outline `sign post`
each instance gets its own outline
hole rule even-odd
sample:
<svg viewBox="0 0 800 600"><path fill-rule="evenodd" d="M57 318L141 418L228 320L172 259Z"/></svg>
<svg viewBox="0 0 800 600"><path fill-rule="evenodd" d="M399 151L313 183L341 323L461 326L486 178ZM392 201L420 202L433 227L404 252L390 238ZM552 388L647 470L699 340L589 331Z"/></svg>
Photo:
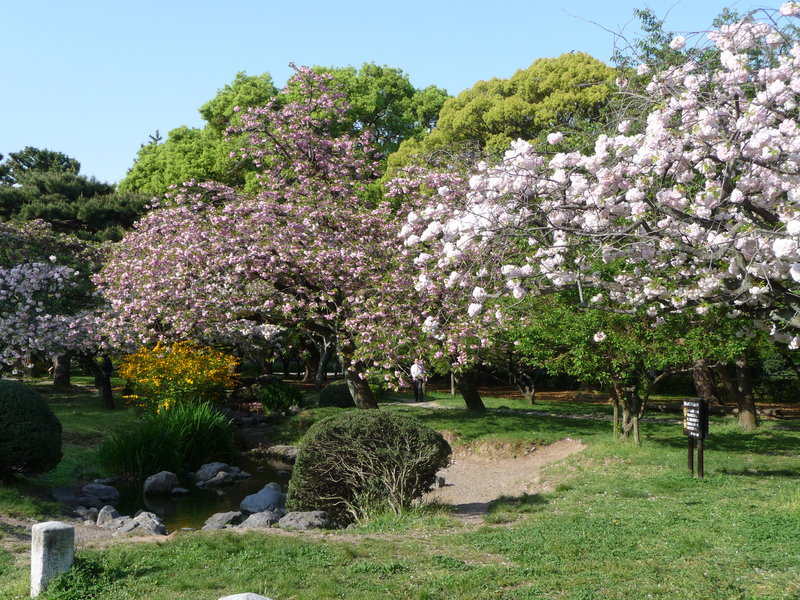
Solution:
<svg viewBox="0 0 800 600"><path fill-rule="evenodd" d="M704 455L703 441L708 435L708 401L701 399L696 400L687 400L683 402L683 430L688 439L688 466L690 473L694 474L694 456L695 440L697 440L697 455L698 477L703 479L704 475Z"/></svg>

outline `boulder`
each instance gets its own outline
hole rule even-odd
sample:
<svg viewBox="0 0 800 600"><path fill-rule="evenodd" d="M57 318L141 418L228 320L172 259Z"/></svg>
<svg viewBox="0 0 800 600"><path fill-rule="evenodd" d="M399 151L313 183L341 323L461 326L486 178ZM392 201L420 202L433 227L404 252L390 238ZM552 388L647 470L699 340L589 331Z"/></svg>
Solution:
<svg viewBox="0 0 800 600"><path fill-rule="evenodd" d="M236 480L236 475L232 472L220 470L211 479L197 483L198 486L207 488L216 487L220 487L233 484Z"/></svg>
<svg viewBox="0 0 800 600"><path fill-rule="evenodd" d="M220 462L215 462L201 466L193 476L196 482L199 487L218 487L224 485L229 485L237 480L250 478L252 475L244 471L237 467Z"/></svg>
<svg viewBox="0 0 800 600"><path fill-rule="evenodd" d="M86 522L91 522L93 525L96 521L98 513L98 509L93 507L88 508L80 505L74 509L74 512Z"/></svg>
<svg viewBox="0 0 800 600"><path fill-rule="evenodd" d="M117 537L121 534L127 534L132 532L138 528L140 524L129 517L125 517L123 522L117 527L113 537Z"/></svg>
<svg viewBox="0 0 800 600"><path fill-rule="evenodd" d="M113 529L118 530L127 525L133 519L129 516L120 516L107 521L100 525L102 527L108 529Z"/></svg>
<svg viewBox="0 0 800 600"><path fill-rule="evenodd" d="M142 534L147 535L168 535L168 532L161 521L158 516L153 513L142 511L133 518L133 521L137 523Z"/></svg>
<svg viewBox="0 0 800 600"><path fill-rule="evenodd" d="M96 525L100 526L104 526L116 519L120 518L121 515L119 513L114 507L109 505L105 505L98 511L97 516L95 520Z"/></svg>
<svg viewBox="0 0 800 600"><path fill-rule="evenodd" d="M229 511L231 512L217 513L208 518L202 528L203 531L223 529L230 525L236 525L241 521L242 513L238 511Z"/></svg>
<svg viewBox="0 0 800 600"><path fill-rule="evenodd" d="M50 493L52 498L57 502L63 503L72 506L76 506L80 505L78 496L73 488L63 487L59 487L52 489Z"/></svg>
<svg viewBox="0 0 800 600"><path fill-rule="evenodd" d="M118 504L121 498L121 494L115 487L105 484L91 483L82 487L79 494L82 506L96 506L98 509L107 504L112 505ZM91 500L87 503L84 502L84 498L93 498L97 500L93 503ZM98 506L95 502L101 502Z"/></svg>
<svg viewBox="0 0 800 600"><path fill-rule="evenodd" d="M276 445L263 449L263 455L267 457L288 465L294 465L299 447L286 445Z"/></svg>
<svg viewBox="0 0 800 600"><path fill-rule="evenodd" d="M285 510L286 496L282 491L281 485L272 481L255 494L248 495L241 501L240 506L241 511L253 514L266 511Z"/></svg>
<svg viewBox="0 0 800 600"><path fill-rule="evenodd" d="M270 598L260 595L253 593L243 593L239 594L231 595L220 598L219 600L271 600Z"/></svg>
<svg viewBox="0 0 800 600"><path fill-rule="evenodd" d="M168 535L168 531L155 513L141 511L134 517L122 517L113 521L108 525L117 524L113 537L119 537L123 535Z"/></svg>
<svg viewBox="0 0 800 600"><path fill-rule="evenodd" d="M80 496L78 499L78 504L85 507L99 509L107 503L98 498L91 496Z"/></svg>
<svg viewBox="0 0 800 600"><path fill-rule="evenodd" d="M284 511L266 511L258 513L252 514L245 519L237 528L245 529L264 528L268 528L277 523L284 514Z"/></svg>
<svg viewBox="0 0 800 600"><path fill-rule="evenodd" d="M292 529L300 531L304 531L313 529L326 528L330 526L328 514L326 511L304 511L302 512L289 512L278 521L278 526L283 529Z"/></svg>
<svg viewBox="0 0 800 600"><path fill-rule="evenodd" d="M162 471L145 479L143 486L143 495L167 495L171 493L172 489L178 485L178 479L176 474L168 471Z"/></svg>
<svg viewBox="0 0 800 600"><path fill-rule="evenodd" d="M210 480L221 471L229 471L231 467L228 464L220 462L213 462L201 466L194 474L195 481L200 482L204 482Z"/></svg>

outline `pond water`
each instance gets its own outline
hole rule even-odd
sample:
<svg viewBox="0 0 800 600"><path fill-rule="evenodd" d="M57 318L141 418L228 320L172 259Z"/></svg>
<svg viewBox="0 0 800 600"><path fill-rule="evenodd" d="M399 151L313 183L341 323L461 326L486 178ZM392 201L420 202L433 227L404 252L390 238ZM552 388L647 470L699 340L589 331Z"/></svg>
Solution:
<svg viewBox="0 0 800 600"><path fill-rule="evenodd" d="M183 528L200 529L208 518L216 513L238 510L240 502L247 496L258 492L269 482L279 482L285 493L288 483L290 466L274 462L242 455L229 463L251 474L252 478L237 481L232 485L214 489L200 489L188 478L179 477L179 485L189 490L189 494L182 497L143 497L141 482L118 482L113 484L121 492L122 500L116 508L121 515L133 516L141 509L156 513L170 533Z"/></svg>

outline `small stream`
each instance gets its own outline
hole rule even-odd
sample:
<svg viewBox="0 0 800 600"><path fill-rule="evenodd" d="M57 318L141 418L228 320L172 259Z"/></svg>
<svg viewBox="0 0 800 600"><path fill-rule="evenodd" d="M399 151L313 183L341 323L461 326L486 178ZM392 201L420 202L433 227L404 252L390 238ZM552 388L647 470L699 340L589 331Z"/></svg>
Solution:
<svg viewBox="0 0 800 600"><path fill-rule="evenodd" d="M185 528L200 529L208 518L216 513L239 510L239 504L247 496L258 492L269 482L278 482L285 490L288 483L290 466L262 459L241 455L230 463L251 474L251 478L237 481L233 485L212 489L200 489L190 479L179 476L179 485L189 490L189 494L181 497L143 497L141 482L118 482L113 484L121 493L122 499L116 508L121 515L133 516L141 509L156 513L170 533Z"/></svg>

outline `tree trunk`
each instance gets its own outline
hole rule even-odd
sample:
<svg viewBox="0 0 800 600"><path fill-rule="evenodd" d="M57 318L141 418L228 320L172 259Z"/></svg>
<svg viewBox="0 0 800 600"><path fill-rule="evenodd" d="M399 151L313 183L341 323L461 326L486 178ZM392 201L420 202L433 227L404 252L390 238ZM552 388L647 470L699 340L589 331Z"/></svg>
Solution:
<svg viewBox="0 0 800 600"><path fill-rule="evenodd" d="M519 388L523 396L523 397L527 404L532 405L535 403L535 389L532 385L530 386L524 386L521 388Z"/></svg>
<svg viewBox="0 0 800 600"><path fill-rule="evenodd" d="M53 358L53 385L57 387L68 387L71 383L70 375L71 361L71 354L66 354L64 355L60 355Z"/></svg>
<svg viewBox="0 0 800 600"><path fill-rule="evenodd" d="M618 394L616 388L612 388L611 396L613 403L613 412L612 419L613 435L613 439L616 440L620 437L620 399Z"/></svg>
<svg viewBox="0 0 800 600"><path fill-rule="evenodd" d="M529 405L533 405L535 401L535 378L527 372L518 369L516 372L511 371L510 376L511 382L518 391L522 394L524 399Z"/></svg>
<svg viewBox="0 0 800 600"><path fill-rule="evenodd" d="M644 403L639 395L638 390L634 387L626 388L619 384L614 384L614 395L620 399L619 401L622 407L622 421L620 429L620 439L627 439L632 436L635 445L640 445L641 441L640 436L640 420L644 411Z"/></svg>
<svg viewBox="0 0 800 600"><path fill-rule="evenodd" d="M327 374L327 365L334 351L335 347L333 343L326 342L324 346L323 352L319 362L319 368L317 369L316 382L316 387L318 390L322 388Z"/></svg>
<svg viewBox="0 0 800 600"><path fill-rule="evenodd" d="M82 368L90 374L94 376L95 386L98 390L102 401L105 407L111 410L116 408L113 396L110 378L104 371L102 367L95 361L93 357L84 355L80 355L78 358Z"/></svg>
<svg viewBox="0 0 800 600"><path fill-rule="evenodd" d="M473 376L470 372L457 372L453 371L453 377L456 387L461 394L465 402L467 409L473 411L485 411L485 406L476 387Z"/></svg>
<svg viewBox="0 0 800 600"><path fill-rule="evenodd" d="M722 403L712 371L705 359L696 360L692 369L692 374L696 391L698 396L706 400L713 405L718 405Z"/></svg>
<svg viewBox="0 0 800 600"><path fill-rule="evenodd" d="M339 346L339 351L340 360L346 382L351 395L357 408L362 409L377 409L378 405L366 379L361 377L363 370L363 364L357 361L353 362L352 357L355 347L351 340Z"/></svg>
<svg viewBox="0 0 800 600"><path fill-rule="evenodd" d="M358 409L377 409L378 405L371 390L366 379L362 379L358 370L345 369L345 377L347 385L355 404Z"/></svg>
<svg viewBox="0 0 800 600"><path fill-rule="evenodd" d="M746 354L743 353L733 364L719 366L715 369L730 399L736 403L739 411L738 419L740 427L747 430L756 429L759 425L753 393L751 374Z"/></svg>
<svg viewBox="0 0 800 600"><path fill-rule="evenodd" d="M274 363L276 356L274 350L269 349L265 351L262 357L263 358L261 368L262 372L267 375L274 375Z"/></svg>
<svg viewBox="0 0 800 600"><path fill-rule="evenodd" d="M318 374L320 370L320 351L316 343L309 341L307 345L306 344L307 356L304 368L304 373L302 381L305 383L312 383L317 381Z"/></svg>
<svg viewBox="0 0 800 600"><path fill-rule="evenodd" d="M759 427L759 423L753 390L752 373L749 364L747 353L743 353L735 360L737 388L740 394L739 403L739 424L743 429L752 430Z"/></svg>

